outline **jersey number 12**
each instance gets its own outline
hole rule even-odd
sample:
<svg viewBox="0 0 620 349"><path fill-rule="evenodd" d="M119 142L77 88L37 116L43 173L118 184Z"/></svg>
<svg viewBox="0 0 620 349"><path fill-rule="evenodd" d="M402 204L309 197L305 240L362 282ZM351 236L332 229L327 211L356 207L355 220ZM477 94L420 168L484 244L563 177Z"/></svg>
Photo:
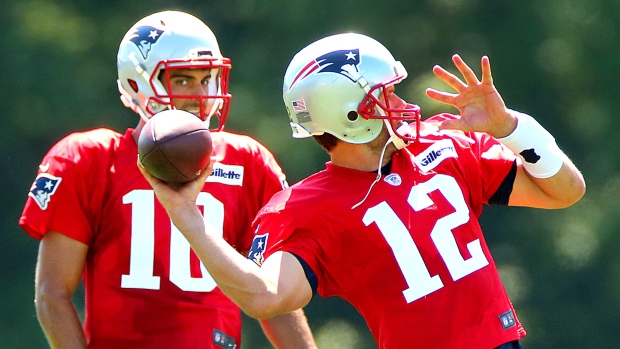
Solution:
<svg viewBox="0 0 620 349"><path fill-rule="evenodd" d="M428 194L438 189L456 211L437 220L430 235L452 278L455 281L484 267L489 263L481 247L480 239L476 239L466 244L471 257L466 260L462 257L452 230L468 222L470 218L470 212L464 200L462 192L456 180L449 176L440 174L423 183L413 186L408 197L408 203L413 210L417 212L434 204ZM440 289L444 286L439 275L431 276L417 247L404 223L398 217L391 207L384 201L369 209L364 216L363 221L366 226L375 222L391 248L397 263L406 281L408 288L403 291L406 301L410 303Z"/></svg>

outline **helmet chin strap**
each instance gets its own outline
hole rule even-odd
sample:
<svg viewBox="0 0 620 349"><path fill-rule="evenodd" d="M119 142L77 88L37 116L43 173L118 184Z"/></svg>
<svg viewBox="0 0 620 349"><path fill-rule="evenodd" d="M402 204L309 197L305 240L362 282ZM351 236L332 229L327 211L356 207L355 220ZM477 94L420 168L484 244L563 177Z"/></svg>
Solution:
<svg viewBox="0 0 620 349"><path fill-rule="evenodd" d="M404 148L409 142L399 137L396 132L412 132L407 122L402 122L397 131L394 132L388 120L384 119L385 126L388 130L390 137L386 142L382 149L380 154L376 178L370 186L365 196L361 201L354 205L351 209L355 209L359 206L366 200L375 184L381 179L381 171L383 159L385 154L386 150L390 143L393 143L398 150Z"/></svg>
<svg viewBox="0 0 620 349"><path fill-rule="evenodd" d="M372 189L376 183L378 183L381 178L381 175L382 161L386 150L391 141L391 137L385 144L383 147L379 157L378 169L377 170L377 175L375 179L370 186L366 194L363 199L359 202L357 204L353 205L351 209L354 209L361 205L368 197Z"/></svg>
<svg viewBox="0 0 620 349"><path fill-rule="evenodd" d="M410 142L405 140L397 135L399 134L406 135L412 135L412 130L410 126L407 122L401 121L399 126L395 132L393 128L389 122L389 120L384 119L384 123L385 123L389 133L390 137L387 143L392 142L398 150L402 149L407 146Z"/></svg>
<svg viewBox="0 0 620 349"><path fill-rule="evenodd" d="M412 130L410 126L407 122L403 121L399 121L399 126L395 132L389 118L383 119L385 127L386 127L389 133L390 137L387 142L389 144L391 141L398 150L400 150L407 146L410 142L398 136L398 134L411 136ZM377 108L380 115L386 116L385 111L381 108Z"/></svg>
<svg viewBox="0 0 620 349"><path fill-rule="evenodd" d="M390 136L383 147L381 153L379 157L379 162L377 172L377 176L373 182L370 186L365 196L361 201L354 205L353 205L351 209L354 209L361 205L368 197L372 189L376 183L378 183L381 178L381 171L383 159L386 150L390 143L394 144L398 151L407 146L410 142L398 136L398 134L405 135L412 135L412 130L408 122L402 121L399 122L399 126L395 132L389 119L385 118L387 119L383 119L385 127L386 127ZM380 115L386 115L384 110L380 108L377 108Z"/></svg>

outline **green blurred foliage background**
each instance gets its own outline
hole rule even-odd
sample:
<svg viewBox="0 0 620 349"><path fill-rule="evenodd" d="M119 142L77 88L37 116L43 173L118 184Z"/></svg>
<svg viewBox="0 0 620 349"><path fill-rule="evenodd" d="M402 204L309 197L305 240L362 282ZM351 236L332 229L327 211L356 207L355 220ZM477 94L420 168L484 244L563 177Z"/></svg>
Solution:
<svg viewBox="0 0 620 349"><path fill-rule="evenodd" d="M361 32L382 41L409 71L409 78L397 87L400 96L421 106L424 117L451 109L424 96L425 87L448 88L432 76L431 69L437 63L454 71L449 57L459 52L479 74L479 57L489 55L496 85L509 107L531 114L556 136L557 141L582 171L589 186L585 198L569 209L554 211L497 207L487 208L481 219L492 251L517 312L529 335L523 341L525 348L615 348L620 340L620 234L620 152L614 110L619 110L620 0L528 0L512 1L468 0L302 0L104 1L82 0L23 0L3 3L0 13L0 63L3 68L0 89L3 125L0 129L0 177L2 181L0 213L0 348L46 348L46 342L37 322L33 304L33 280L38 242L21 231L17 222L41 158L53 143L72 131L104 126L122 131L137 124L138 116L121 105L116 85L116 54L121 37L136 20L158 10L175 9L191 12L205 21L218 36L222 52L232 59L231 91L234 97L227 129L252 134L273 150L292 183L324 167L327 156L312 140L292 140L281 96L282 76L293 53L322 36L345 31ZM305 308L320 348L375 348L364 321L342 300L316 298ZM266 340L253 320L246 318L243 348L269 348Z"/></svg>

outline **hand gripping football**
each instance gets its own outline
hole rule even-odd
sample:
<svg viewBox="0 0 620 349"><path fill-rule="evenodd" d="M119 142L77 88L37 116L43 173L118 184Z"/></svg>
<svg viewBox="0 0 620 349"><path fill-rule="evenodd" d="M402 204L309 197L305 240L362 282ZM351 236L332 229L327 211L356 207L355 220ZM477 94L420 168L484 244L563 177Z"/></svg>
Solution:
<svg viewBox="0 0 620 349"><path fill-rule="evenodd" d="M138 150L139 160L143 167L153 176L164 181L174 183L184 183L195 179L208 167L212 151L212 144L211 135L207 124L191 113L180 110L167 110L156 114L148 120L141 131L138 141Z"/></svg>

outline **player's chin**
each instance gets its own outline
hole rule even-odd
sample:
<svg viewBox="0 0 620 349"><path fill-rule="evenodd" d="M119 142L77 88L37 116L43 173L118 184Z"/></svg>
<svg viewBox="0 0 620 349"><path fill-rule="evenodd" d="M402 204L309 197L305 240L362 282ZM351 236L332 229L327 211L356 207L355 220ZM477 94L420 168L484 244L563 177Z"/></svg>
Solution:
<svg viewBox="0 0 620 349"><path fill-rule="evenodd" d="M186 111L192 114L200 119L203 119L201 115L203 115L205 114L201 114L200 110L196 109L184 109L184 111Z"/></svg>
<svg viewBox="0 0 620 349"><path fill-rule="evenodd" d="M174 109L179 110L181 110L192 114L199 118L201 117L201 110L200 106L194 103L187 103L189 104L175 106Z"/></svg>

